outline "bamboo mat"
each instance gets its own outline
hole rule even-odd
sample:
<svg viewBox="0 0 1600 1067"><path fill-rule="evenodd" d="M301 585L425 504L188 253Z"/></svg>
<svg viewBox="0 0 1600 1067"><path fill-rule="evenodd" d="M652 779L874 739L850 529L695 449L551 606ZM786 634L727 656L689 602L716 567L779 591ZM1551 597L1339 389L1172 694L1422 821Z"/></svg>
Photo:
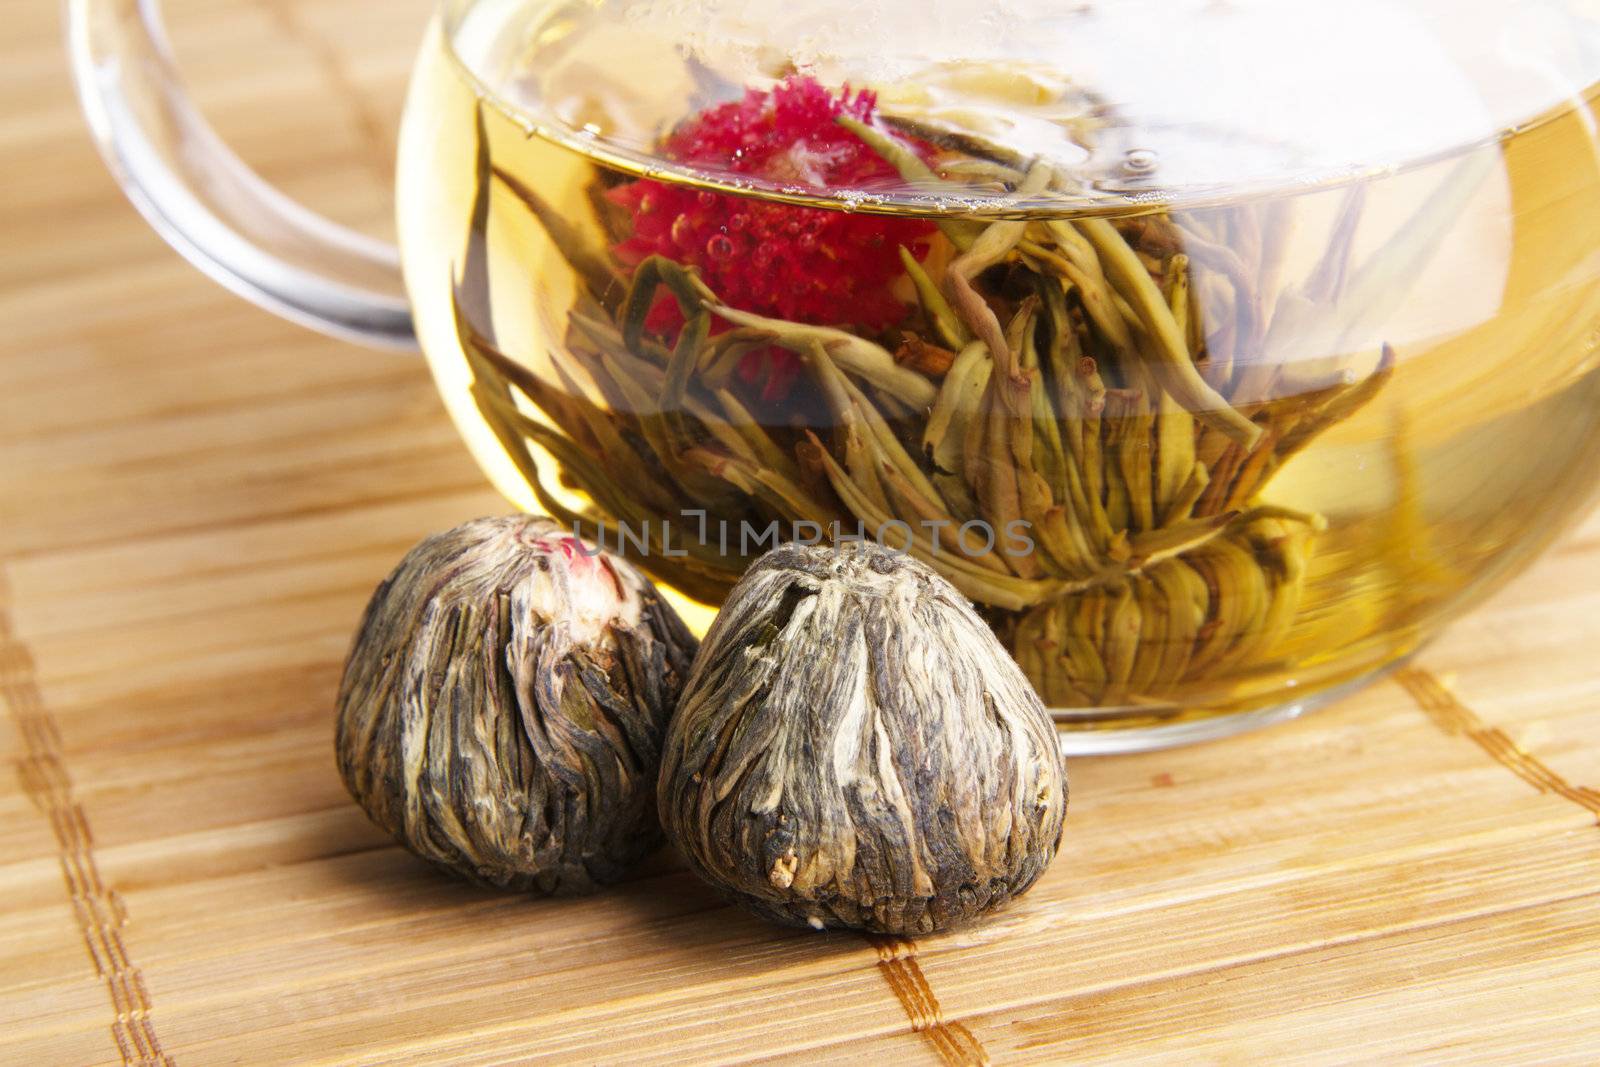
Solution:
<svg viewBox="0 0 1600 1067"><path fill-rule="evenodd" d="M13 772L0 781L0 1064L420 1063L725 1061L1189 1063L1600 1062L1600 515L1394 678L1297 723L1196 749L1076 762L1068 838L1048 877L1000 919L968 933L913 941L779 931L724 907L664 855L609 895L552 903L480 893L438 878L379 837L342 791L332 763L330 709L347 640L370 588L417 537L501 506L458 444L418 362L356 350L280 324L207 283L148 233L97 165L66 85L53 4L11 5L0 53L0 145L6 177L0 233L0 753ZM181 49L208 107L270 177L351 223L382 227L393 121L423 5L187 0L172 7Z"/></svg>

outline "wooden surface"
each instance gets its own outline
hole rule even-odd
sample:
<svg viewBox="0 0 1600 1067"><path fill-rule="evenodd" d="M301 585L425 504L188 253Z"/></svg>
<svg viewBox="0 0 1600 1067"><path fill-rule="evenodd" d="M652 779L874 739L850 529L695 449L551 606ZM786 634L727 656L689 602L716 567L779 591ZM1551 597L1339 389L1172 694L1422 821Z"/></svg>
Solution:
<svg viewBox="0 0 1600 1067"><path fill-rule="evenodd" d="M967 934L911 942L782 932L725 908L665 856L608 896L555 903L488 895L437 878L380 837L343 793L332 764L330 707L348 637L371 586L420 535L501 507L457 442L419 364L318 339L240 303L193 272L146 230L97 164L66 86L52 4L11 5L1 46L0 349L0 752L12 772L0 780L0 1064L809 1060L871 1062L1598 1062L1600 1047L1600 516L1393 679L1295 724L1184 751L1076 762L1067 842L1047 878L999 920ZM252 159L300 195L354 223L382 225L393 121L422 4L188 2L170 5L203 98Z"/></svg>

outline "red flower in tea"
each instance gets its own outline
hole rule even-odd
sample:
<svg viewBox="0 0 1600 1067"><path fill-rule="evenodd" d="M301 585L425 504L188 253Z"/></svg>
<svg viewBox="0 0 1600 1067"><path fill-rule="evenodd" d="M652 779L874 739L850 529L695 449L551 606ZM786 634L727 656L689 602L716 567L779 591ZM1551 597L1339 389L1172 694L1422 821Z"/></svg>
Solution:
<svg viewBox="0 0 1600 1067"><path fill-rule="evenodd" d="M634 230L614 251L631 266L656 253L697 268L713 290L732 307L792 321L881 332L899 322L908 310L890 289L903 272L897 248L902 245L921 255L933 228L927 221L871 216L759 200L642 179L611 191L610 199L631 211ZM835 121L841 114L870 123L875 105L874 93L844 89L835 95L810 76L792 76L769 91L749 90L742 99L713 107L680 125L660 146L664 157L811 190L870 187L899 177L892 166ZM741 375L752 384L764 380L763 400L782 397L798 368L793 355L775 350L753 353L740 366ZM663 295L653 307L646 326L672 337L684 322L675 301Z"/></svg>

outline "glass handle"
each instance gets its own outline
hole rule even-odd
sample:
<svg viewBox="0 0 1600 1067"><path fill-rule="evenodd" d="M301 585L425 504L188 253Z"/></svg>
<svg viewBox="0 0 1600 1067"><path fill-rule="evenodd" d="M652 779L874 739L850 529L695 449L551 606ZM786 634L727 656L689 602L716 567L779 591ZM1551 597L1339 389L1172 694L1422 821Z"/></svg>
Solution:
<svg viewBox="0 0 1600 1067"><path fill-rule="evenodd" d="M234 292L289 319L331 335L382 347L415 349L416 338L395 247L314 214L265 183L224 144L186 97L161 22L157 0L65 0L71 66L80 100L101 153L130 200L162 237L194 265Z"/></svg>

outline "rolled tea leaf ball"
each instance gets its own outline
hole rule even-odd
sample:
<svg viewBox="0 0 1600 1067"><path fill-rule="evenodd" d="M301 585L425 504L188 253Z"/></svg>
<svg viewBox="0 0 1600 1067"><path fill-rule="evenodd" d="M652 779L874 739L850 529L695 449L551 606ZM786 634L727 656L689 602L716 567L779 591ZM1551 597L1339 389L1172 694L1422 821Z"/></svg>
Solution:
<svg viewBox="0 0 1600 1067"><path fill-rule="evenodd" d="M338 702L337 761L346 786L375 823L420 857L479 884L547 894L584 892L617 878L660 841L654 799L662 736L697 644L676 614L636 567L583 544L546 517L517 516L477 520L424 540L405 557L372 597L347 662Z"/></svg>
<svg viewBox="0 0 1600 1067"><path fill-rule="evenodd" d="M699 876L768 919L817 928L848 927L893 934L921 934L958 926L1009 901L1032 885L1055 855L1065 819L1067 783L1053 724L1021 671L963 597L948 582L909 556L867 542L836 546L787 546L768 552L737 583L700 649L666 739L659 793L660 814L667 834Z"/></svg>

